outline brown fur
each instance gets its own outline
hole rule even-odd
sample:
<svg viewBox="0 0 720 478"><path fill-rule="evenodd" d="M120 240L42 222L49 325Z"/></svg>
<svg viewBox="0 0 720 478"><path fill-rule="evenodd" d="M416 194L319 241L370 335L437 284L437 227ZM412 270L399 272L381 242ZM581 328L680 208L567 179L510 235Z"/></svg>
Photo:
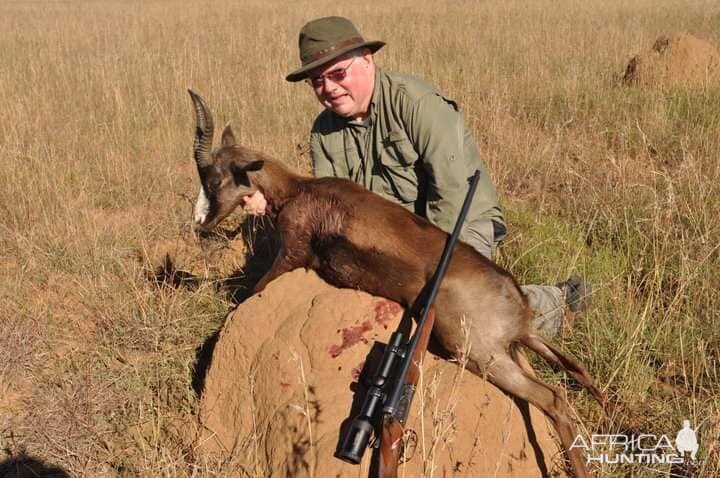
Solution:
<svg viewBox="0 0 720 478"><path fill-rule="evenodd" d="M238 199L259 189L267 198L281 236L281 248L271 268L256 286L259 292L271 281L284 273L300 267L314 269L326 281L338 287L354 288L395 301L406 307L412 306L436 269L448 235L424 219L348 180L336 178L310 178L298 176L279 163L236 145L231 131L227 127L223 135L223 146L213 154L217 173L223 176L220 182L233 190L225 192L227 197ZM582 384L604 405L604 399L581 363L566 356L533 330L527 299L511 275L464 243L458 243L436 300L436 318L433 335L442 347L451 354L462 354L465 334L460 323L464 320L468 328L470 348L467 364L469 370L487 379L511 395L532 403L544 411L554 423L576 476L584 478L587 474L581 452L569 449L576 435L567 403L560 392L523 370L511 357L511 348L520 344L525 345L556 366L565 369ZM230 211L241 201L231 198L232 208L216 205L211 210ZM217 215L205 221L214 228L225 216Z"/></svg>

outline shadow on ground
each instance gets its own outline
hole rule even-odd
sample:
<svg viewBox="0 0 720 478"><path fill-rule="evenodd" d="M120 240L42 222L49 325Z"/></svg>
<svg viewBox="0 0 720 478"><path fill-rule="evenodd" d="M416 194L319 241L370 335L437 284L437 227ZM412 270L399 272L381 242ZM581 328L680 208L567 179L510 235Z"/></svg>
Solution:
<svg viewBox="0 0 720 478"><path fill-rule="evenodd" d="M207 232L191 232L200 246L206 252L205 261L213 261L215 252L223 250L233 254L233 250L227 246L238 238L245 242L244 265L225 277L214 277L204 278L184 269L169 253L165 255L160 264L147 271L147 278L159 287L170 289L184 289L195 290L205 283L211 283L218 292L226 294L233 304L237 305L251 296L255 285L270 267L279 249L280 243L279 235L272 221L266 217L247 216L238 226L231 229L218 229ZM217 255L216 259L221 260L221 256ZM242 251L236 253L242 255Z"/></svg>
<svg viewBox="0 0 720 478"><path fill-rule="evenodd" d="M38 458L22 452L6 459L0 462L0 478L70 478L70 474L66 470L59 466L49 464Z"/></svg>
<svg viewBox="0 0 720 478"><path fill-rule="evenodd" d="M223 282L223 286L228 292L233 303L237 305L241 303L252 295L253 289L262 277L270 268L280 248L280 237L278 231L269 219L259 222L251 217L240 225L236 234L244 238L248 249L245 265L236 271Z"/></svg>

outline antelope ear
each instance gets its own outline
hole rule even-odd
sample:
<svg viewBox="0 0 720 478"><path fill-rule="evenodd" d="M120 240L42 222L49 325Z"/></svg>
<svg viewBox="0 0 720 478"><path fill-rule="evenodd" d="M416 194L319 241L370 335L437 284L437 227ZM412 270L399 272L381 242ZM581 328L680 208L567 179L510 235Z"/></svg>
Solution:
<svg viewBox="0 0 720 478"><path fill-rule="evenodd" d="M250 187L251 185L249 177L245 168L233 163L230 165L230 169L235 185L240 186Z"/></svg>
<svg viewBox="0 0 720 478"><path fill-rule="evenodd" d="M256 160L249 163L244 167L245 171L257 171L261 169L264 165L264 161L262 160Z"/></svg>
<svg viewBox="0 0 720 478"><path fill-rule="evenodd" d="M237 144L234 134L230 125L225 127L225 128L222 134L221 145L224 147L229 146L233 146Z"/></svg>
<svg viewBox="0 0 720 478"><path fill-rule="evenodd" d="M233 162L230 166L230 169L234 179L236 185L250 186L250 181L247 173L260 170L264 164L264 160L254 160L243 166L240 166Z"/></svg>

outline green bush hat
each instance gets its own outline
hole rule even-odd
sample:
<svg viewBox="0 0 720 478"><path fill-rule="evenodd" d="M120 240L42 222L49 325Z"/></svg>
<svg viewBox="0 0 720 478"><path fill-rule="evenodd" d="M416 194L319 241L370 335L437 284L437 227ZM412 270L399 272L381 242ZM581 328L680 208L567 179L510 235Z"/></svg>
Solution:
<svg viewBox="0 0 720 478"><path fill-rule="evenodd" d="M381 41L367 41L363 38L350 20L342 17L332 16L320 18L309 22L301 29L299 36L299 51L302 67L285 76L288 82L296 82L307 78L307 74L310 70L329 62L354 49L367 47L373 54L386 44Z"/></svg>

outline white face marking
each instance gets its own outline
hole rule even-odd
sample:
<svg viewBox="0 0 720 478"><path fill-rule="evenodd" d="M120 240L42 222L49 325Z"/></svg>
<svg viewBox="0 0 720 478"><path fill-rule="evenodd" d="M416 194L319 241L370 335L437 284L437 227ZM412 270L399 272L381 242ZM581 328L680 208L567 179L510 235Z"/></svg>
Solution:
<svg viewBox="0 0 720 478"><path fill-rule="evenodd" d="M209 200L206 196L203 188L201 187L195 204L193 217L196 224L200 224L204 223L207 216L209 212L210 204Z"/></svg>

